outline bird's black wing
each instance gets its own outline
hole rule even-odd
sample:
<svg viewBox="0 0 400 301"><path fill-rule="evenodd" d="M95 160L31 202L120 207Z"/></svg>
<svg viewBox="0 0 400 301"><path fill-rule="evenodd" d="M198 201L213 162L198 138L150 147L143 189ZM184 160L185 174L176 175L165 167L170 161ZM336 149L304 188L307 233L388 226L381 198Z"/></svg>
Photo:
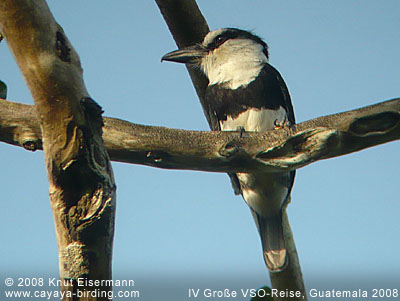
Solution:
<svg viewBox="0 0 400 301"><path fill-rule="evenodd" d="M276 109L277 107L282 106L286 110L288 119L291 125L295 124L295 118L293 106L287 86L279 72L275 68L268 64L266 64L260 73L262 79L264 79L262 83L263 89L263 94L266 96L265 101L269 102L269 106ZM293 185L296 172L292 170L289 175L288 192L286 197L282 206L283 207L287 206Z"/></svg>
<svg viewBox="0 0 400 301"><path fill-rule="evenodd" d="M216 84L208 86L206 91L204 103L204 112L208 115L207 119L212 130L220 130L219 121L227 120L227 116L234 118L250 108L278 110L281 106L287 111L288 119L292 125L295 123L295 119L292 105L287 87L279 72L269 64L265 64L256 79L246 86L242 86L236 89L230 89L222 84Z"/></svg>
<svg viewBox="0 0 400 301"><path fill-rule="evenodd" d="M254 83L257 84L261 84L263 87L263 93L262 93L265 97L264 101L268 103L266 108L276 109L282 106L286 110L288 119L291 125L295 124L295 116L293 106L289 92L285 82L279 72L275 68L268 64L266 64L260 73L259 78L263 78L262 83ZM289 201L289 199L294 182L296 171L291 171L289 175L288 192L286 197L282 206L285 207Z"/></svg>
<svg viewBox="0 0 400 301"><path fill-rule="evenodd" d="M217 113L212 104L216 101L216 98L214 94L213 96L212 89L213 91L213 86L209 86L206 91L205 99L203 103L202 102L203 108L203 110L205 114L211 130L214 131L220 131L221 129L218 117L217 118ZM241 188L239 180L236 174L234 173L229 173L228 171L228 175L230 178L231 182L235 195L238 195L242 193Z"/></svg>
<svg viewBox="0 0 400 301"><path fill-rule="evenodd" d="M263 80L263 93L266 97L263 101L270 102L274 109L275 108L281 106L287 111L288 119L291 124L295 124L295 118L294 111L289 92L287 87L281 75L275 68L268 64L266 64L260 73L261 77Z"/></svg>

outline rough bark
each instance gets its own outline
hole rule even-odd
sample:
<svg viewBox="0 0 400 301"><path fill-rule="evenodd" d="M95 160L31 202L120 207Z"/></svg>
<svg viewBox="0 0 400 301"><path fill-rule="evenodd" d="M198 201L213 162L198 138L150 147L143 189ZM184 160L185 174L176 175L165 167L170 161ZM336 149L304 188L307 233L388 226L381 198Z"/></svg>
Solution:
<svg viewBox="0 0 400 301"><path fill-rule="evenodd" d="M111 287L103 282L96 286L78 286L79 279L96 280L111 280L111 266L115 203L115 186L110 161L102 140L102 124L101 109L88 95L82 77L82 71L79 58L60 26L55 21L45 1L2 0L0 4L0 29L21 70L35 101L35 110L30 111L30 118L37 118L36 130L40 129L43 136L43 146L50 187L50 198L58 241L60 277L63 283L62 290L65 294L64 300L107 300L107 298L84 295L80 298L73 294L86 289L86 293L96 290L110 291ZM20 128L21 135L25 137L25 130Z"/></svg>

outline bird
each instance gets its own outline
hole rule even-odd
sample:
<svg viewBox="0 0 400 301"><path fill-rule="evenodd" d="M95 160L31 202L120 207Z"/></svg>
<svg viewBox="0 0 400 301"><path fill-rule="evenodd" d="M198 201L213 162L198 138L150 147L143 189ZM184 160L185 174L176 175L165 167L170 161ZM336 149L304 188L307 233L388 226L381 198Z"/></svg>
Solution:
<svg viewBox="0 0 400 301"><path fill-rule="evenodd" d="M203 109L212 131L221 131L263 132L283 127L289 127L295 124L295 119L293 107L287 86L281 75L269 62L269 48L262 38L249 31L236 28L222 28L209 32L200 43L167 53L162 57L162 61L182 63L203 73L209 81L205 93ZM281 272L288 266L288 258L282 221L282 214L289 202L295 176L295 171L275 172L228 173L235 193L240 194L249 207L260 235L263 252L263 256L266 266L270 272Z"/></svg>

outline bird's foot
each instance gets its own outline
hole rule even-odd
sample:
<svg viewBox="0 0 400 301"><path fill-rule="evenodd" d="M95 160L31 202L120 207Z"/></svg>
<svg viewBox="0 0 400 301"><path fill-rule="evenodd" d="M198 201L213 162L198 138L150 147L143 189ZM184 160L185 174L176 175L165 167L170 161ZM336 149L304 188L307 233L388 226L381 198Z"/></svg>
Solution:
<svg viewBox="0 0 400 301"><path fill-rule="evenodd" d="M238 126L236 130L239 132L240 136L240 138L242 138L244 133L245 133L245 130L243 126Z"/></svg>
<svg viewBox="0 0 400 301"><path fill-rule="evenodd" d="M277 118L274 122L274 129L287 128L291 126L291 122L286 118L284 120L280 121Z"/></svg>

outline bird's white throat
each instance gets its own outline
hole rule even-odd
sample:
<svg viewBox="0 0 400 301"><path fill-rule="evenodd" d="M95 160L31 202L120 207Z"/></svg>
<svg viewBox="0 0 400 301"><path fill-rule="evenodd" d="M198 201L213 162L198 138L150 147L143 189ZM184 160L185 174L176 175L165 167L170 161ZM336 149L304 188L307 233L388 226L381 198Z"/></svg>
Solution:
<svg viewBox="0 0 400 301"><path fill-rule="evenodd" d="M245 39L233 39L227 41L218 48L212 51L204 57L201 63L201 68L209 80L209 85L218 84L222 84L231 89L236 89L240 87L245 87L257 77L264 65L268 60L263 51L263 47L259 44L251 40Z"/></svg>

